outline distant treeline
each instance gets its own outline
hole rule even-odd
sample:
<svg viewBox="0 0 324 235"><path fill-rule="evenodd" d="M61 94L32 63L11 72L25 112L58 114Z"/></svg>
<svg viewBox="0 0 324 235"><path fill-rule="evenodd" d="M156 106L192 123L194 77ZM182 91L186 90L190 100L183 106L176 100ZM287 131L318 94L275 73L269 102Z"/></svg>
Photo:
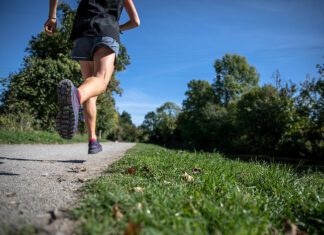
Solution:
<svg viewBox="0 0 324 235"><path fill-rule="evenodd" d="M216 77L211 85L208 81L198 80L193 80L188 83L188 89L185 94L186 98L182 104L182 108L170 102L165 103L154 112L147 113L143 122L139 129L139 141L148 142L175 148L184 148L193 150L218 151L229 154L258 154L299 158L307 158L324 159L324 65L317 65L319 76L315 78L306 77L305 81L299 84L282 81L279 71L275 72L273 76L275 85L267 84L259 87L259 75L255 67L248 64L245 57L234 54L227 54L216 60L214 65Z"/></svg>

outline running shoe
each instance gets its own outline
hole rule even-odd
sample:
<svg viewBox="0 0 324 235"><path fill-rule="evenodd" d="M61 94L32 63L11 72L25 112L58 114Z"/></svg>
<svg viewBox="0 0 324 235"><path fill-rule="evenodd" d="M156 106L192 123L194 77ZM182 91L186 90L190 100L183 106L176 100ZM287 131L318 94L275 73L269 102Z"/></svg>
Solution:
<svg viewBox="0 0 324 235"><path fill-rule="evenodd" d="M80 104L80 99L79 94L77 89L70 80L66 79L61 81L58 85L57 90L59 101L59 110L58 114L56 118L56 129L60 136L65 139L72 139L75 135L77 131L78 123L78 119L81 105Z"/></svg>
<svg viewBox="0 0 324 235"><path fill-rule="evenodd" d="M102 151L103 149L101 145L98 140L93 140L92 138L89 142L89 145L88 154L95 154Z"/></svg>

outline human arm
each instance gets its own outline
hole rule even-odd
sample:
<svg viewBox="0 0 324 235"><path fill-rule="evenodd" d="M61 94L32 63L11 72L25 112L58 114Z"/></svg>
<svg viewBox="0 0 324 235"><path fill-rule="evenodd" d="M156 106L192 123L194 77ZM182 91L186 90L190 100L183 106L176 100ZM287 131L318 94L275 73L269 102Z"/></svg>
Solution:
<svg viewBox="0 0 324 235"><path fill-rule="evenodd" d="M135 6L132 0L124 0L124 7L130 19L129 21L128 21L124 24L120 25L120 31L130 30L131 29L139 26L140 24L140 20L137 13Z"/></svg>
<svg viewBox="0 0 324 235"><path fill-rule="evenodd" d="M45 32L49 35L53 35L56 29L56 11L58 0L50 0L49 3L49 14L48 19L44 25Z"/></svg>

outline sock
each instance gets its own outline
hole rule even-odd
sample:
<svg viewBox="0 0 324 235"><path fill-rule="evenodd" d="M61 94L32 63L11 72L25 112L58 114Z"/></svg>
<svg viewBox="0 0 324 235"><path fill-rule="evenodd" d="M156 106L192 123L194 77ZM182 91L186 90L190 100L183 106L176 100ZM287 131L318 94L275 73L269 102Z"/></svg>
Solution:
<svg viewBox="0 0 324 235"><path fill-rule="evenodd" d="M77 89L79 97L80 103L81 105L81 94L79 90L80 89Z"/></svg>
<svg viewBox="0 0 324 235"><path fill-rule="evenodd" d="M92 138L88 141L91 141L96 142L98 140L96 138Z"/></svg>

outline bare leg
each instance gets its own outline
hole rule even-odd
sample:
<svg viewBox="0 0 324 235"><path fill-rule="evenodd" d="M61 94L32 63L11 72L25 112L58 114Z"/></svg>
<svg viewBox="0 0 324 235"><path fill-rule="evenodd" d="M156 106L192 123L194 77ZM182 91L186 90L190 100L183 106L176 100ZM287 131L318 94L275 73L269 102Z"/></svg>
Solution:
<svg viewBox="0 0 324 235"><path fill-rule="evenodd" d="M96 104L97 96L89 98L87 101L86 100L83 104L84 110L84 115L85 123L88 135L88 139L96 138L95 128L96 126ZM86 80L94 75L94 62L92 61L80 61L81 70L82 74L84 80Z"/></svg>
<svg viewBox="0 0 324 235"><path fill-rule="evenodd" d="M97 96L105 92L106 89L112 75L114 69L115 53L110 49L106 47L98 48L94 54L94 63L93 61L94 68L94 72L92 76L87 78L85 81L78 89L81 95L81 103L83 103L89 99L89 98Z"/></svg>
<svg viewBox="0 0 324 235"><path fill-rule="evenodd" d="M97 96L105 91L110 79L113 72L114 68L115 53L108 48L102 47L97 50L94 55L94 61L80 61L82 75L85 81L78 89L81 94L81 101L84 105L84 112L85 122L88 134L89 141L92 137L96 139L95 126L96 128L96 104Z"/></svg>

